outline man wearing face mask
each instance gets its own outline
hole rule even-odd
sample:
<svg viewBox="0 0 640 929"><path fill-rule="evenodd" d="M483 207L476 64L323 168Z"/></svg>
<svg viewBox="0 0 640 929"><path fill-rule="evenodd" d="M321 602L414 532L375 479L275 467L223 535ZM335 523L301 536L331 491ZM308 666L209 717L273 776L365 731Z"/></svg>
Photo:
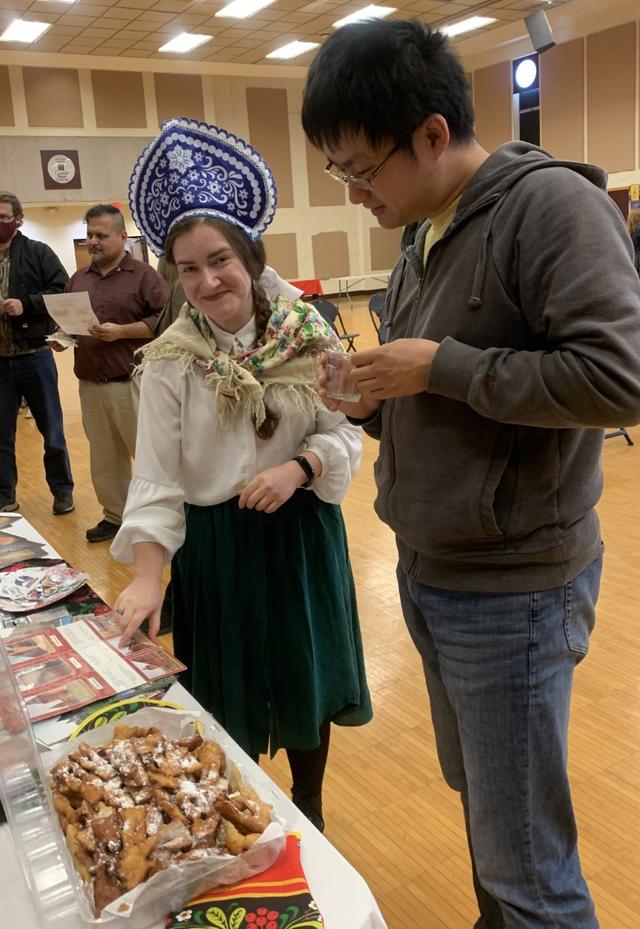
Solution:
<svg viewBox="0 0 640 929"><path fill-rule="evenodd" d="M63 428L63 418L58 388L56 366L50 349L45 340L55 327L47 312L42 295L63 292L69 278L59 259L46 244L30 239L19 231L23 221L23 209L19 199L12 193L0 190L0 511L15 511L20 507L16 499L17 471L15 452L16 425L22 397L27 401L37 427L44 439L44 463L46 479L53 496L53 514L60 515L74 510L72 476Z"/></svg>

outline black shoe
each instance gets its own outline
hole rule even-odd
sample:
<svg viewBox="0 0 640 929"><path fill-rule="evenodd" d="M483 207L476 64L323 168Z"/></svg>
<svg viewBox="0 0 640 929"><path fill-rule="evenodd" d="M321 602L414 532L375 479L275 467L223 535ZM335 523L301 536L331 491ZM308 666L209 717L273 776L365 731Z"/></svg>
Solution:
<svg viewBox="0 0 640 929"><path fill-rule="evenodd" d="M94 527L86 531L86 539L90 542L99 542L113 539L119 530L120 526L103 519Z"/></svg>
<svg viewBox="0 0 640 929"><path fill-rule="evenodd" d="M15 500L11 502L6 502L4 503L0 502L0 512L14 512L19 510L19 505Z"/></svg>
<svg viewBox="0 0 640 929"><path fill-rule="evenodd" d="M321 795L305 798L299 797L293 791L292 796L292 800L295 805L312 824L322 833L325 827L322 811L322 799Z"/></svg>
<svg viewBox="0 0 640 929"><path fill-rule="evenodd" d="M53 515L60 515L72 512L75 508L73 497L71 492L63 492L61 493L54 494L53 511Z"/></svg>

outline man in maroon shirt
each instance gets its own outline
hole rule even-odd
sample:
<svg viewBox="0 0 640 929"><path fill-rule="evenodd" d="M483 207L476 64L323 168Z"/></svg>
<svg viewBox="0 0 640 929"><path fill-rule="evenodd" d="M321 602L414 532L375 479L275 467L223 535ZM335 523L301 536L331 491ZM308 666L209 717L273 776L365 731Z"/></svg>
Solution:
<svg viewBox="0 0 640 929"><path fill-rule="evenodd" d="M88 291L94 312L100 323L89 336L77 336L74 370L78 378L83 425L89 442L92 483L103 510L103 518L85 534L89 542L111 540L119 528L131 478L131 461L135 453L139 384L132 375L135 364L134 352L152 338L162 310L169 297L169 286L149 264L134 259L124 250L127 237L122 212L112 205L100 204L91 208L84 217L87 227L87 243L92 264L78 270L70 279L67 291Z"/></svg>

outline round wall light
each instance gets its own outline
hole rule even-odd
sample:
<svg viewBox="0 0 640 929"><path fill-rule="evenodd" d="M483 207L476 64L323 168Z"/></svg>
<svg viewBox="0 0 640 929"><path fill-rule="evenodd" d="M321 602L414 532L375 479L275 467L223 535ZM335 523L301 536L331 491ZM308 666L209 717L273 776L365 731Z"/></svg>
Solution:
<svg viewBox="0 0 640 929"><path fill-rule="evenodd" d="M537 63L531 58L525 58L519 62L516 68L514 78L517 87L522 90L526 90L536 83L538 72Z"/></svg>

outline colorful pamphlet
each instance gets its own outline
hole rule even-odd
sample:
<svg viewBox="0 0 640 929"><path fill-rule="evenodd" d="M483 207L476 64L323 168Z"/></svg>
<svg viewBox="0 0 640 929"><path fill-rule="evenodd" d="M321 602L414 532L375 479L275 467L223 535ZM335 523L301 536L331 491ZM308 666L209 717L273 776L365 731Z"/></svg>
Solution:
<svg viewBox="0 0 640 929"><path fill-rule="evenodd" d="M0 609L11 613L29 611L48 606L64 598L88 582L88 575L77 571L65 564L54 564L42 566L21 568L17 570L0 573Z"/></svg>
<svg viewBox="0 0 640 929"><path fill-rule="evenodd" d="M159 681L184 669L184 665L161 647L152 643L144 634L137 632L127 647L120 647L121 632L116 614L111 613L80 620L58 628L32 628L27 634L20 630L1 642L32 722L58 716L94 702L138 687L150 681Z"/></svg>

